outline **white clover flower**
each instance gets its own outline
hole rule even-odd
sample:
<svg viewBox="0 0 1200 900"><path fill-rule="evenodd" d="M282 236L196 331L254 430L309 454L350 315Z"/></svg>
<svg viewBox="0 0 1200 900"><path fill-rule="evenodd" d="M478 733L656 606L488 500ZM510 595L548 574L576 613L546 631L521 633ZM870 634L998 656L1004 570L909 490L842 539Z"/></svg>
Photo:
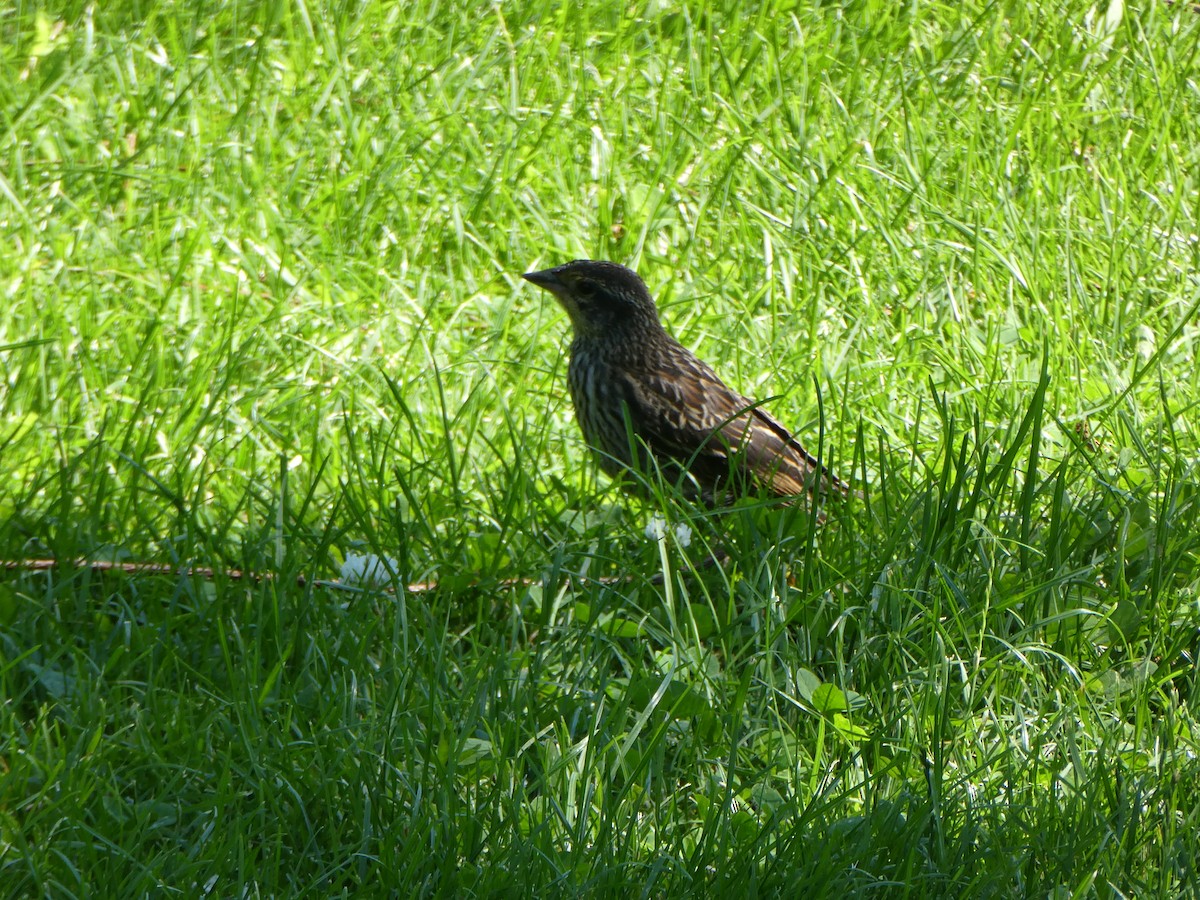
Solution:
<svg viewBox="0 0 1200 900"><path fill-rule="evenodd" d="M391 557L380 557L373 554L358 554L348 553L340 569L340 581L348 586L361 584L371 587L379 587L390 583L391 573L398 571L399 565L397 560Z"/></svg>
<svg viewBox="0 0 1200 900"><path fill-rule="evenodd" d="M654 513L645 528L645 536L650 540L659 541L665 538L666 532L666 520L660 513Z"/></svg>
<svg viewBox="0 0 1200 900"><path fill-rule="evenodd" d="M647 539L654 541L661 541L665 539L668 533L668 525L664 516L658 513L654 513L647 524L644 532ZM691 544L692 530L687 523L678 523L670 530L673 534L675 541L680 548L686 548Z"/></svg>
<svg viewBox="0 0 1200 900"><path fill-rule="evenodd" d="M692 535L692 530L688 524L684 523L676 523L674 530L675 538L676 542L680 548L686 548L690 546Z"/></svg>

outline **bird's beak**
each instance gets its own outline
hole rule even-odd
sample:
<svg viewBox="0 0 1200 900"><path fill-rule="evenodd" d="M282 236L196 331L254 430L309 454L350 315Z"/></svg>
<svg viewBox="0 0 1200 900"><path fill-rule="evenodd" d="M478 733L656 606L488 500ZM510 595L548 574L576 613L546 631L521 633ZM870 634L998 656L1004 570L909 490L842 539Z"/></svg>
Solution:
<svg viewBox="0 0 1200 900"><path fill-rule="evenodd" d="M558 277L554 269L526 273L522 275L524 279L537 286L547 290L556 295L557 295L566 287Z"/></svg>

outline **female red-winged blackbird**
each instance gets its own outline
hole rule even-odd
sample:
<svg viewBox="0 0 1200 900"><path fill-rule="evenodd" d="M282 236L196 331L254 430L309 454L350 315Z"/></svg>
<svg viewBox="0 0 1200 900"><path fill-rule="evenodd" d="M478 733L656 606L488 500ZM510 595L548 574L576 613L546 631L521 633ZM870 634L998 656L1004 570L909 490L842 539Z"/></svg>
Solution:
<svg viewBox="0 0 1200 900"><path fill-rule="evenodd" d="M523 278L553 294L569 314L574 332L568 371L569 388L582 432L605 472L616 477L629 468L644 473L656 466L673 479L687 472L681 484L686 495L717 503L756 489L781 497L848 491L847 486L817 461L782 425L753 402L727 387L710 367L676 341L659 323L657 308L644 282L631 270L610 262L578 260L551 269L525 274Z"/></svg>

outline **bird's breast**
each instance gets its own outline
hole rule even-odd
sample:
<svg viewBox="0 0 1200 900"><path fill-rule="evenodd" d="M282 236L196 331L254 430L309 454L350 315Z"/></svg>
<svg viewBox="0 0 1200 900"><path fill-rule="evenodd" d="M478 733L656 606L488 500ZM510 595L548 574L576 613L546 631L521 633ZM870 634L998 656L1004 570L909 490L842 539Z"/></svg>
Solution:
<svg viewBox="0 0 1200 900"><path fill-rule="evenodd" d="M568 384L577 419L585 440L598 456L602 469L611 475L632 463L625 419L626 402L623 379L620 368L610 360L586 346L573 346L568 369Z"/></svg>

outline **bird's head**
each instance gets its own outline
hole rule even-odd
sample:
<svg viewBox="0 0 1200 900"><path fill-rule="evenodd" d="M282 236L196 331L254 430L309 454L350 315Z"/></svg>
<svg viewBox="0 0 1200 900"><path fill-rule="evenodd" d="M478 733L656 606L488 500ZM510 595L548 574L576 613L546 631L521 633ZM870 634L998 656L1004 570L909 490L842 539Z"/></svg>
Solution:
<svg viewBox="0 0 1200 900"><path fill-rule="evenodd" d="M656 306L645 284L634 271L609 261L576 260L554 268L523 274L525 279L551 293L567 311L577 336L598 336L630 328L659 327Z"/></svg>

